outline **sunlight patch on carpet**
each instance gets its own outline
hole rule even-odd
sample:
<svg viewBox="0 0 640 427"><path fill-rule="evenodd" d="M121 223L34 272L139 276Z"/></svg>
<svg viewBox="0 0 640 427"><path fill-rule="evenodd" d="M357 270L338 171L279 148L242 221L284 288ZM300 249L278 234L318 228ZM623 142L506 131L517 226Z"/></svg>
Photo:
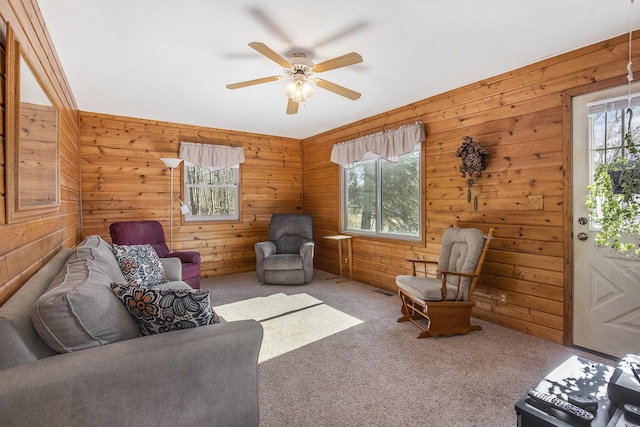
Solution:
<svg viewBox="0 0 640 427"><path fill-rule="evenodd" d="M220 306L215 308L216 312L228 321L251 319L261 321L264 331L264 336L259 357L259 362L265 361L360 324L362 320L358 319L325 304L321 301L305 293L290 295L280 293L264 297L259 297Z"/></svg>
<svg viewBox="0 0 640 427"><path fill-rule="evenodd" d="M215 311L227 321L245 320L250 319L262 321L291 312L313 306L323 302L305 293L290 295L282 293L278 293L269 296L253 298L215 307Z"/></svg>

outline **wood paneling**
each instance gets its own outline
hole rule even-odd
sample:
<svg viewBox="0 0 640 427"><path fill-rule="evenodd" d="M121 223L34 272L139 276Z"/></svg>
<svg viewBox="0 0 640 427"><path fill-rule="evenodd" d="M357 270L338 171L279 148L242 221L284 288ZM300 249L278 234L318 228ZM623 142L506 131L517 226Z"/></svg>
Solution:
<svg viewBox="0 0 640 427"><path fill-rule="evenodd" d="M59 110L59 150L60 154L59 175L60 207L57 213L8 225L5 218L4 180L0 180L2 184L2 207L3 213L0 217L0 241L3 245L0 249L0 305L16 291L30 276L63 247L73 246L80 240L81 230L78 113L73 96L63 72L53 46L43 22L36 0L0 0L0 15L13 29L20 44L24 55L27 59ZM3 154L1 163L4 177L5 158ZM13 143L3 140L4 145Z"/></svg>
<svg viewBox="0 0 640 427"><path fill-rule="evenodd" d="M174 203L173 245L175 250L192 250L200 252L202 259L202 276L206 277L255 270L254 244L267 238L269 221L273 213L291 213L302 212L302 168L300 140L277 137L101 114L80 112L80 147L82 162L83 235L98 234L110 242L109 226L112 222L151 219L161 221L169 240L169 214L170 180L169 171L161 161L160 157L178 157L180 142L185 141L214 144L244 148L246 162L241 165L241 220L234 221L185 222ZM182 186L182 166L174 171L174 195L180 195Z"/></svg>
<svg viewBox="0 0 640 427"><path fill-rule="evenodd" d="M334 245L319 237L340 232L339 167L329 161L332 144L421 121L426 125L427 140L424 146L424 224L425 242L419 243L353 236L354 279L395 292L395 275L410 274L411 265L403 259L408 256L438 256L440 236L445 228L453 224L464 227L497 228L475 296L477 303L474 313L477 317L559 343L571 343L571 238L570 139L567 144L567 104L571 99L565 93L581 86L582 92L618 81L626 74L628 37L621 36L438 95L304 140L303 155L305 213L314 215L314 234L317 243L316 267L338 273L337 251ZM478 211L473 211L466 199L467 185L458 170L460 160L454 153L465 135L472 136L490 151L486 170L472 191L478 198ZM639 36L634 35L634 56L640 53ZM507 295L507 304L499 303L500 293Z"/></svg>
<svg viewBox="0 0 640 427"><path fill-rule="evenodd" d="M158 219L168 229L169 174L159 157L177 157L180 140L243 147L247 161L241 166L242 190L241 219L237 221L187 223L174 214L174 248L197 250L203 255L203 276L214 276L255 269L253 243L265 239L271 214L301 212L313 214L317 268L338 273L338 262L335 244L320 237L340 231L339 167L329 161L332 144L422 120L428 136L423 150L424 190L424 240L420 243L354 236L354 278L382 289L395 291L395 276L410 271L409 256L437 257L442 231L451 224L497 229L476 294L477 306L473 313L480 318L556 342L571 342L571 143L569 136L570 95L625 82L628 44L626 36L614 38L398 108L301 141L264 135L92 113L78 113L73 96L43 22L35 0L1 0L0 15L14 28L27 56L60 110L60 209L57 214L9 226L0 214L0 304L61 247L76 244L82 235L98 234L109 239L108 225L116 220ZM466 202L466 180L459 175L456 151L465 135L474 137L490 151L486 170L473 190L478 199L478 212ZM634 36L634 57L640 53L638 32ZM175 183L175 193L180 193L181 168ZM507 295L507 305L499 302L500 293ZM0 196L4 212L4 192ZM7 162L2 155L0 168Z"/></svg>

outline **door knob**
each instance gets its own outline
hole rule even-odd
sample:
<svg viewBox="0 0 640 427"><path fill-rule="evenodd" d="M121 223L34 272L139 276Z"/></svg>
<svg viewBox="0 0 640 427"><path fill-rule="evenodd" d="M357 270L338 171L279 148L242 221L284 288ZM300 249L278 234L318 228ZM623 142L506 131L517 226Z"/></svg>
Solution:
<svg viewBox="0 0 640 427"><path fill-rule="evenodd" d="M586 233L582 232L577 235L578 240L584 241L588 239L588 235Z"/></svg>
<svg viewBox="0 0 640 427"><path fill-rule="evenodd" d="M578 219L578 223L581 225L586 225L587 223L587 218L583 217L581 217Z"/></svg>

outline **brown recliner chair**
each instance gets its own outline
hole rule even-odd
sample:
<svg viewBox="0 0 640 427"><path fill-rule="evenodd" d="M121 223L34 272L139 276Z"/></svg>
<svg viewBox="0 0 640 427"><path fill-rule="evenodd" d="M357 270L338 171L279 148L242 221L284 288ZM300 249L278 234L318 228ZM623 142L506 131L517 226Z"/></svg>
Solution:
<svg viewBox="0 0 640 427"><path fill-rule="evenodd" d="M194 251L189 251L171 252L166 243L164 231L160 222L151 220L146 221L126 222L115 222L110 225L110 232L112 243L122 245L127 245L150 244L154 249L160 258L168 258L172 257L179 258L182 264L182 280L195 289L200 289L200 270L201 258L199 253Z"/></svg>

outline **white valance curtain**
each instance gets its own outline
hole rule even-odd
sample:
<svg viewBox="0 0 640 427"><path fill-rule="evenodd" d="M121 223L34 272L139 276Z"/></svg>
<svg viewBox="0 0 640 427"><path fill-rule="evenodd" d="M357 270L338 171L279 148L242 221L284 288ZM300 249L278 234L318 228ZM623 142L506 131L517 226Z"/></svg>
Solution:
<svg viewBox="0 0 640 427"><path fill-rule="evenodd" d="M195 143L193 142L181 142L180 145L179 157L193 164L207 169L213 171L224 169L230 167L236 167L245 160L243 148L230 147L217 145Z"/></svg>
<svg viewBox="0 0 640 427"><path fill-rule="evenodd" d="M423 142L426 138L423 123L419 121L412 125L408 125L392 130L384 131L334 145L331 154L331 161L349 169L353 167L354 163L363 159L366 153L371 152L378 155L383 158L392 162L397 162L401 155L411 152L418 143Z"/></svg>

